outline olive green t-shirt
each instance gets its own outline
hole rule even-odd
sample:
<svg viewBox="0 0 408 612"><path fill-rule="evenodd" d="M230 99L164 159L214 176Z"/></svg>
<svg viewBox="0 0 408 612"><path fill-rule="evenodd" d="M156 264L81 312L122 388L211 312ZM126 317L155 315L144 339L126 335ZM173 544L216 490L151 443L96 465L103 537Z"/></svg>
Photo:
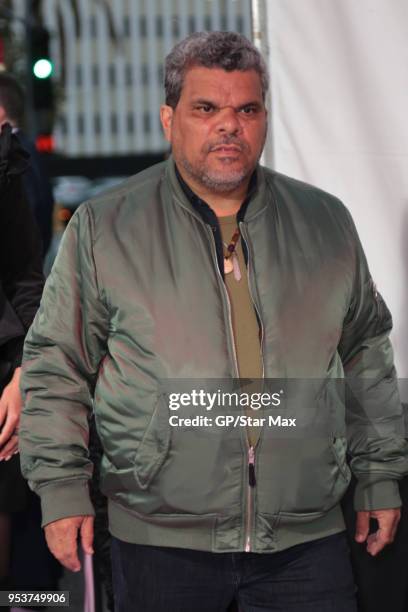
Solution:
<svg viewBox="0 0 408 612"><path fill-rule="evenodd" d="M258 323L248 284L247 269L242 249L241 236L234 249L237 255L241 278L238 282L235 277L233 271L225 275L225 284L230 298L232 322L240 378L253 379L258 380L262 378L262 362ZM224 256L227 251L226 247L230 242L237 227L236 215L222 217L218 217L224 248ZM258 428L250 427L248 431L248 436L251 446L256 443L259 433ZM246 413L254 418L258 415L251 409Z"/></svg>

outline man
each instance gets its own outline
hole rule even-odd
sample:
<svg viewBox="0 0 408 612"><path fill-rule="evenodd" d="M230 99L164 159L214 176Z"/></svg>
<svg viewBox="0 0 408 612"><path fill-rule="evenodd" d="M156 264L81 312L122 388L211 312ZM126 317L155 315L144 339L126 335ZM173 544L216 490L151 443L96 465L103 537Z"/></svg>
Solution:
<svg viewBox="0 0 408 612"><path fill-rule="evenodd" d="M356 538L375 556L394 536L401 511L397 480L407 471L407 448L399 429L401 414L389 341L390 315L372 282L350 215L339 201L324 192L258 166L267 128L265 101L268 81L264 63L255 47L235 32L195 33L177 45L166 59L166 102L161 109L162 126L172 148L172 157L80 208L69 225L38 314L26 344L23 383L26 400L21 432L24 472L42 499L43 522L51 551L68 568L78 572L77 534L85 552L92 553L92 514L87 485L92 469L87 454L89 413L94 403L98 431L104 448L102 487L109 499L115 603L118 611L224 611L235 597L243 611L355 611L354 589L339 502L349 482L345 437L336 433L344 425L343 402L329 383L348 372L352 392L347 415L354 428L349 436L353 470L359 479L354 502L358 515ZM231 380L235 378L283 381L273 401L292 408L307 422L315 409L330 433L280 437L271 435L272 427L250 420L247 429L171 426L177 405L166 403L163 380ZM369 518L377 519L378 530L369 536ZM273 420L277 409L271 406L264 413ZM175 393L180 400L185 408L189 398ZM310 397L295 394L300 385Z"/></svg>
<svg viewBox="0 0 408 612"><path fill-rule="evenodd" d="M10 123L21 144L30 154L30 164L22 179L27 199L41 233L43 257L46 254L51 243L54 200L48 175L40 156L34 144L27 136L22 129L24 122L25 95L23 89L13 75L5 72L0 72L0 125Z"/></svg>

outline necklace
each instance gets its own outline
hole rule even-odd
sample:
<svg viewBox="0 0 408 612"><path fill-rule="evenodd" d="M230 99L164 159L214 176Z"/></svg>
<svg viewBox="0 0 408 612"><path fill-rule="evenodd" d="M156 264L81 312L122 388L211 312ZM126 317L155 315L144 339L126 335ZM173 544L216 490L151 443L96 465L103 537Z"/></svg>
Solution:
<svg viewBox="0 0 408 612"><path fill-rule="evenodd" d="M224 244L226 248L227 252L224 258L224 273L227 274L234 272L234 277L236 281L240 281L241 277L241 273L240 269L237 255L236 250L236 246L240 237L239 229L236 229L228 245Z"/></svg>

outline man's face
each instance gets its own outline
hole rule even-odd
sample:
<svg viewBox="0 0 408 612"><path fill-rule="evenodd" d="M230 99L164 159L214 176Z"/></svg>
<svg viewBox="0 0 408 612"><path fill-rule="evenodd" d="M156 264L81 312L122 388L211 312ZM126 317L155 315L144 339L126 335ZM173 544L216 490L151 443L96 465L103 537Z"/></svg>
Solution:
<svg viewBox="0 0 408 612"><path fill-rule="evenodd" d="M161 118L166 138L171 143L173 156L178 167L186 178L215 192L231 192L249 179L262 152L266 135L266 112L263 101L260 77L255 70L226 72L222 69L196 66L189 69L186 73L180 99L175 109L165 105L161 107Z"/></svg>

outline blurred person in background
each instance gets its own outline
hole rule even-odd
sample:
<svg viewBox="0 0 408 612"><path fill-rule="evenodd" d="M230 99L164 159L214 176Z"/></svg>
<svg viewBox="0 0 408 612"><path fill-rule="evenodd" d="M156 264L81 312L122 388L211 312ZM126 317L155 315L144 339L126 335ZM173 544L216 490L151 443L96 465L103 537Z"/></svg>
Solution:
<svg viewBox="0 0 408 612"><path fill-rule="evenodd" d="M28 168L28 156L21 148L16 136L12 132L10 125L3 124L0 136L0 590L10 588L10 561L12 516L26 509L28 501L28 488L21 474L18 450L18 431L21 407L21 397L19 385L24 338L38 308L43 287L41 242L38 230L27 201L22 179L23 173Z"/></svg>
<svg viewBox="0 0 408 612"><path fill-rule="evenodd" d="M23 183L27 200L33 212L36 221L40 229L42 244L43 258L48 250L51 242L52 234L53 213L54 201L50 181L42 160L33 142L28 138L23 129L24 123L25 97L24 90L14 76L6 72L0 72L0 126L6 122L10 123L20 143L30 155L29 166L23 176Z"/></svg>

